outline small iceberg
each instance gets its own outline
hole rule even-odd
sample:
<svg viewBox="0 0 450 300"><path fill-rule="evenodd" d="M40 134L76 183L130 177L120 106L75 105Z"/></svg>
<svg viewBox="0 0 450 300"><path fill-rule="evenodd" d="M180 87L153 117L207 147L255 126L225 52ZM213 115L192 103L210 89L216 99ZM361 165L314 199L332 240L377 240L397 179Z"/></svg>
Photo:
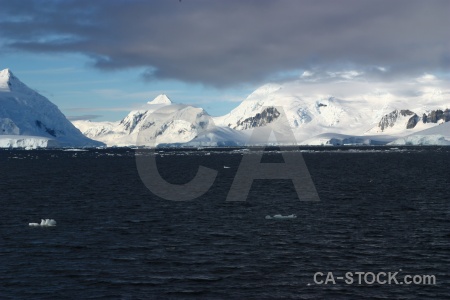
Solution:
<svg viewBox="0 0 450 300"><path fill-rule="evenodd" d="M268 215L264 217L266 218L264 219L294 219L298 217L294 214L284 216L279 214L277 214L273 216Z"/></svg>
<svg viewBox="0 0 450 300"><path fill-rule="evenodd" d="M53 219L41 219L41 223L29 223L29 226L56 226L56 221Z"/></svg>
<svg viewBox="0 0 450 300"><path fill-rule="evenodd" d="M67 149L62 150L64 151L69 152L75 151L76 152L82 151L85 152L83 151L87 151L89 150L85 149L71 148Z"/></svg>

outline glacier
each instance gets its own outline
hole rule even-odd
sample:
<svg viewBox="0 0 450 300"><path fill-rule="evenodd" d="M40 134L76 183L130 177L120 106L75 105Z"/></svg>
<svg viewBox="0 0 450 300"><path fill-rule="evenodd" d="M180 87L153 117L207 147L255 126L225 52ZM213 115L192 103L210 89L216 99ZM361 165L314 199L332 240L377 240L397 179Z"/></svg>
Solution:
<svg viewBox="0 0 450 300"><path fill-rule="evenodd" d="M0 135L0 148L23 148L28 150L42 148L54 148L60 146L56 140L43 137L32 136L12 135Z"/></svg>
<svg viewBox="0 0 450 300"><path fill-rule="evenodd" d="M424 130L415 133L404 137L399 138L388 144L391 145L435 145L450 146L450 122L446 123L441 123L440 125Z"/></svg>

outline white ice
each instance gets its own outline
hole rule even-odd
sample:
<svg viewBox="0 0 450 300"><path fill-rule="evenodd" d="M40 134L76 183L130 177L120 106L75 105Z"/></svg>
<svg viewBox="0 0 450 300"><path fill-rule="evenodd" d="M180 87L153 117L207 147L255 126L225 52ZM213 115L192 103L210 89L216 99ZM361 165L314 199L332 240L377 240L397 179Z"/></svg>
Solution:
<svg viewBox="0 0 450 300"><path fill-rule="evenodd" d="M267 219L294 219L298 217L294 214L284 216L280 214L277 214L273 216L268 215L264 218Z"/></svg>
<svg viewBox="0 0 450 300"><path fill-rule="evenodd" d="M41 219L41 223L29 223L29 226L56 226L56 221L53 219Z"/></svg>

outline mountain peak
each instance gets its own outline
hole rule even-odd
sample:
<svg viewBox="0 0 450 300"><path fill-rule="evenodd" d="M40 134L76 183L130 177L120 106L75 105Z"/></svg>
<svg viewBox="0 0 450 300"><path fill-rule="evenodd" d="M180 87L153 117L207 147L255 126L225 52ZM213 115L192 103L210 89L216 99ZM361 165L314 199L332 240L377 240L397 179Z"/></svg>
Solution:
<svg viewBox="0 0 450 300"><path fill-rule="evenodd" d="M8 88L9 89L10 84L7 84L10 82L11 78L14 78L14 76L11 71L7 68L5 69L0 71L0 89L4 89Z"/></svg>
<svg viewBox="0 0 450 300"><path fill-rule="evenodd" d="M173 102L164 94L160 94L151 101L148 102L148 104L172 104Z"/></svg>
<svg viewBox="0 0 450 300"><path fill-rule="evenodd" d="M30 89L15 76L9 68L7 68L0 71L0 91L12 92L13 91L17 92L28 93L32 92L32 90Z"/></svg>
<svg viewBox="0 0 450 300"><path fill-rule="evenodd" d="M248 99L259 98L262 96L266 96L270 94L274 93L282 89L283 88L282 85L273 83L269 83L262 86L257 89L246 98Z"/></svg>
<svg viewBox="0 0 450 300"><path fill-rule="evenodd" d="M12 75L13 75L9 68L7 68L0 71L0 77L8 77Z"/></svg>

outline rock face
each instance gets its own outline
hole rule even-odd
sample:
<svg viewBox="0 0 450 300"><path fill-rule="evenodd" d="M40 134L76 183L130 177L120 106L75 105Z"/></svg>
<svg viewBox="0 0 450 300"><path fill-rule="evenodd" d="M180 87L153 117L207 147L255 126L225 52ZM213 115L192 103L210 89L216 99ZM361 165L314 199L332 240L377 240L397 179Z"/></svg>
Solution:
<svg viewBox="0 0 450 300"><path fill-rule="evenodd" d="M49 145L64 147L91 147L102 146L103 143L89 139L80 132L61 112L56 105L55 105L46 98L28 87L17 78L9 69L0 71L0 139L7 139L10 146L18 145L22 146L29 142L31 147L42 147L39 145ZM44 144L45 140L53 142Z"/></svg>
<svg viewBox="0 0 450 300"><path fill-rule="evenodd" d="M254 117L246 118L245 120L239 121L238 120L237 125L236 127L232 129L237 129L242 130L249 129L251 128L264 126L272 122L277 119L280 115L280 112L275 108L273 107L269 107L265 109L260 113L257 113Z"/></svg>
<svg viewBox="0 0 450 300"><path fill-rule="evenodd" d="M414 128L417 124L419 122L420 118L420 117L416 115L418 114L415 114L408 120L407 127L405 128L410 129Z"/></svg>
<svg viewBox="0 0 450 300"><path fill-rule="evenodd" d="M395 110L390 113L383 116L378 125L382 132L383 131L389 127L393 127L400 115L401 116L407 116L414 115L414 113L409 110Z"/></svg>
<svg viewBox="0 0 450 300"><path fill-rule="evenodd" d="M436 123L440 120L446 122L450 121L450 112L448 108L447 107L444 111L442 110L434 110L429 113L427 114L429 115L424 114L423 117L423 122L426 123Z"/></svg>
<svg viewBox="0 0 450 300"><path fill-rule="evenodd" d="M417 114L409 110L395 110L390 113L383 116L378 125L382 132L387 128L395 126L401 117L406 117L411 116L406 123L406 129L411 129L415 128L417 124L421 121L424 123L438 123L439 121L446 122L450 121L450 110L447 108L443 110L439 109L435 110L432 110L427 113L423 113L421 118Z"/></svg>

